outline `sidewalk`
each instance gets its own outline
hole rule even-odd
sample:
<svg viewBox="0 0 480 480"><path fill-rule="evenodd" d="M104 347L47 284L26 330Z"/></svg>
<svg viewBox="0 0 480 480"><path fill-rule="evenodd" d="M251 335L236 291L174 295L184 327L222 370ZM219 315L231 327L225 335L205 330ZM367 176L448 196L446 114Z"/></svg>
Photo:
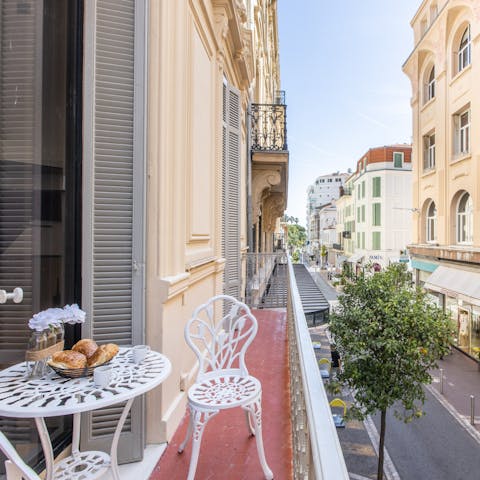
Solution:
<svg viewBox="0 0 480 480"><path fill-rule="evenodd" d="M452 353L445 357L438 362L439 369L432 372L433 380L430 389L437 393L436 397L442 402L442 399L452 407L466 424L470 426L471 412L471 400L470 396L474 395L474 407L475 423L474 427L479 434L477 438L480 441L480 398L480 370L477 362L454 348L452 348ZM441 374L441 368L443 371L443 393L442 395Z"/></svg>

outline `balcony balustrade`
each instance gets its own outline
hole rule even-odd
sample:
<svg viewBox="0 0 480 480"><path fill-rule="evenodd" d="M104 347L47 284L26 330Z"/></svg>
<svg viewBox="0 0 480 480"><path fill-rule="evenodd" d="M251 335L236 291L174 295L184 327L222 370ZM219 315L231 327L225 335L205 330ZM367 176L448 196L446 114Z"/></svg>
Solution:
<svg viewBox="0 0 480 480"><path fill-rule="evenodd" d="M283 104L251 104L251 125L252 151L275 152L287 151L286 106Z"/></svg>

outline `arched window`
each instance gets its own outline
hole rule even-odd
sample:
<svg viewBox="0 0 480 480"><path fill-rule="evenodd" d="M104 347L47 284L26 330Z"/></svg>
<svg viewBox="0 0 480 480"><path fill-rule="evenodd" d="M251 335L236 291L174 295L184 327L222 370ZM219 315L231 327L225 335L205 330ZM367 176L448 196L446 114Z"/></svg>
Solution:
<svg viewBox="0 0 480 480"><path fill-rule="evenodd" d="M462 71L465 68L470 64L470 39L471 41L470 32L470 25L468 25L463 34L460 41L458 52L458 72Z"/></svg>
<svg viewBox="0 0 480 480"><path fill-rule="evenodd" d="M435 96L435 67L433 66L430 71L425 87L425 103L434 98Z"/></svg>
<svg viewBox="0 0 480 480"><path fill-rule="evenodd" d="M473 203L471 197L468 193L464 193L461 197L458 203L456 218L457 216L457 243L462 244L468 244L473 243Z"/></svg>
<svg viewBox="0 0 480 480"><path fill-rule="evenodd" d="M426 217L426 236L427 242L435 242L437 239L437 211L435 203L432 201L429 205L427 210Z"/></svg>

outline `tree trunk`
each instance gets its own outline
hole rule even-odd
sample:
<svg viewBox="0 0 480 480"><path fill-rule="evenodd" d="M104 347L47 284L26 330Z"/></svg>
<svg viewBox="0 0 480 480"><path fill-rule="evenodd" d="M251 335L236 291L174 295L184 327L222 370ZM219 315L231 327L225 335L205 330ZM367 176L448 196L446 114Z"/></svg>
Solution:
<svg viewBox="0 0 480 480"><path fill-rule="evenodd" d="M386 408L381 411L381 423L379 443L378 465L377 480L383 480L383 476L384 454L384 442L385 438L386 420Z"/></svg>

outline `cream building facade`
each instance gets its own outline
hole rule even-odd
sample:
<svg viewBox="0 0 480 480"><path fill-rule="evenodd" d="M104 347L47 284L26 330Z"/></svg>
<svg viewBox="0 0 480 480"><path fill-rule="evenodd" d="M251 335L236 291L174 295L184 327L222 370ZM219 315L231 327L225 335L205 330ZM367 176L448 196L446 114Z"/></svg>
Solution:
<svg viewBox="0 0 480 480"><path fill-rule="evenodd" d="M468 354L476 356L480 345L480 226L480 214L480 140L476 134L480 120L480 89L477 84L480 73L480 1L436 1L423 1L411 22L415 47L402 68L412 82L413 144L413 206L416 212L413 241L409 248L418 283L424 285L431 294L432 299L451 313L456 325L456 342L458 347Z"/></svg>
<svg viewBox="0 0 480 480"><path fill-rule="evenodd" d="M314 183L307 188L307 207L306 211L307 227L307 238L310 242L315 241L314 235L315 237L314 217L317 208L321 207L328 204L334 200L338 199L340 195L340 189L344 184L349 175L348 173L335 172L327 175L322 175L316 178Z"/></svg>
<svg viewBox="0 0 480 480"><path fill-rule="evenodd" d="M27 319L42 309L77 302L88 314L81 331L67 331L67 344L83 337L126 345L145 343L169 356L174 370L162 386L134 405L118 451L123 462L141 458L144 444L169 441L186 411L186 391L195 376L195 360L184 340L183 329L194 308L215 294L226 293L241 297L245 281L242 253L271 251L287 201L288 153L285 132L285 101L280 89L277 19L277 3L267 0L123 0L72 0L68 2L26 1L20 7L13 0L1 2L0 27L1 38L0 71L10 73L10 82L0 81L2 107L0 111L1 163L6 176L1 188L2 214L14 219L3 236L1 289L23 287L26 294L22 305L7 304L0 312L2 325L7 325L0 341L0 359L3 367L22 358L28 338ZM98 412L84 418L82 446L106 446L116 422L115 413ZM55 446L64 445L72 428L67 418L55 425ZM34 442L24 449L33 460L40 446Z"/></svg>
<svg viewBox="0 0 480 480"><path fill-rule="evenodd" d="M358 266L372 264L378 268L384 268L399 259L401 254L411 242L411 221L412 215L411 200L411 154L412 146L404 144L400 144L368 149L358 162L354 178L352 182L355 214L355 253L347 260Z"/></svg>
<svg viewBox="0 0 480 480"><path fill-rule="evenodd" d="M336 257L334 262L337 269L340 269L343 261L354 253L355 249L355 204L352 194L355 175L354 173L347 178L343 187L340 192L340 198L336 201L337 213L337 223L336 227L337 233L337 242L334 248Z"/></svg>

